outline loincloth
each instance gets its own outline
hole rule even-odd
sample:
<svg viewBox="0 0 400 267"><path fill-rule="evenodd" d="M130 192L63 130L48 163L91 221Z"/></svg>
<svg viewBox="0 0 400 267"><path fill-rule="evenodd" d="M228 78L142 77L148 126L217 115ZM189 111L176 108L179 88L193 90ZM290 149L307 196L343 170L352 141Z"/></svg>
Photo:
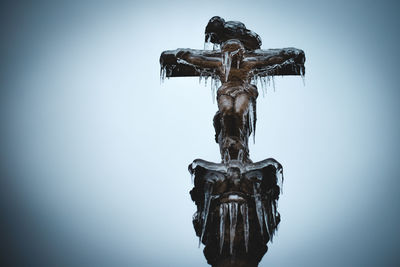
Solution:
<svg viewBox="0 0 400 267"><path fill-rule="evenodd" d="M224 85L219 88L217 92L217 99L218 101L219 97L224 95L227 96L234 98L241 94L245 94L249 96L249 98L254 99L258 98L258 93L256 85L248 84L246 85L234 86L230 86Z"/></svg>

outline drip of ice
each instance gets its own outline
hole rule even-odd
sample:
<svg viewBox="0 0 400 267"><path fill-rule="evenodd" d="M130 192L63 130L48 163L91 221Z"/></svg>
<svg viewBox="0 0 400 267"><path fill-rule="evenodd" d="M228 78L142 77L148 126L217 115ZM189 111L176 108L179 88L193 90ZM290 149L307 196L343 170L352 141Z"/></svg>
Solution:
<svg viewBox="0 0 400 267"><path fill-rule="evenodd" d="M224 242L225 232L225 225L226 217L228 210L228 205L225 203L224 203L220 205L220 241L220 255L222 252Z"/></svg>
<svg viewBox="0 0 400 267"><path fill-rule="evenodd" d="M251 82L255 85L257 86L257 80L258 76L257 75L253 75L251 79Z"/></svg>
<svg viewBox="0 0 400 267"><path fill-rule="evenodd" d="M304 87L305 85L305 77L304 72L302 67L300 65L300 75L302 79L303 85Z"/></svg>
<svg viewBox="0 0 400 267"><path fill-rule="evenodd" d="M270 239L271 237L271 241L272 241L272 237L269 221L268 217L269 213L268 211L269 209L268 210L269 203L263 205L264 219L266 226L267 234Z"/></svg>
<svg viewBox="0 0 400 267"><path fill-rule="evenodd" d="M263 217L262 202L261 197L258 191L258 189L259 185L256 183L254 183L253 187L254 191L254 195L256 210L257 217L259 222L261 235L263 235Z"/></svg>
<svg viewBox="0 0 400 267"><path fill-rule="evenodd" d="M220 81L217 75L213 74L211 77L211 88L213 103L215 103L216 96L216 92L218 89L220 85Z"/></svg>
<svg viewBox="0 0 400 267"><path fill-rule="evenodd" d="M231 53L227 52L224 52L222 55L222 60L223 68L225 76L225 83L226 81L227 83L232 61Z"/></svg>
<svg viewBox="0 0 400 267"><path fill-rule="evenodd" d="M216 90L217 86L216 83L216 79L213 77L212 76L211 83L211 90L213 103L215 103L216 94Z"/></svg>
<svg viewBox="0 0 400 267"><path fill-rule="evenodd" d="M278 168L276 173L277 179L277 183L280 188L280 192L283 193L283 181L284 179L283 174L283 170L282 168Z"/></svg>
<svg viewBox="0 0 400 267"><path fill-rule="evenodd" d="M194 184L195 172L194 170L192 173L191 171L191 180L192 184Z"/></svg>
<svg viewBox="0 0 400 267"><path fill-rule="evenodd" d="M207 34L209 35L206 35L207 39L204 44L204 50L211 50L211 34Z"/></svg>
<svg viewBox="0 0 400 267"><path fill-rule="evenodd" d="M275 93L275 80L273 75L271 78L273 86L273 87Z"/></svg>
<svg viewBox="0 0 400 267"><path fill-rule="evenodd" d="M260 84L262 91L263 96L264 98L268 91L268 89L271 85L271 82L275 92L275 85L274 76L270 76L269 71L264 71L264 72L252 75L251 82L252 83L257 86Z"/></svg>
<svg viewBox="0 0 400 267"><path fill-rule="evenodd" d="M265 97L265 92L267 88L266 79L265 77L261 77L261 85L263 97Z"/></svg>
<svg viewBox="0 0 400 267"><path fill-rule="evenodd" d="M204 188L204 203L202 217L202 230L199 242L199 247L200 245L202 240L205 232L208 216L211 199L212 187L210 183L205 183Z"/></svg>
<svg viewBox="0 0 400 267"><path fill-rule="evenodd" d="M273 225L275 228L276 224L276 208L275 201L274 201L271 206L271 210L272 218Z"/></svg>
<svg viewBox="0 0 400 267"><path fill-rule="evenodd" d="M236 231L237 217L238 207L238 203L236 202L232 202L228 203L229 207L230 221L230 253L232 256L233 252L233 244L235 236Z"/></svg>
<svg viewBox="0 0 400 267"><path fill-rule="evenodd" d="M244 233L244 237L246 252L248 252L249 233L249 226L248 211L248 207L246 203L245 203L241 205L240 208L243 220Z"/></svg>
<svg viewBox="0 0 400 267"><path fill-rule="evenodd" d="M160 84L164 82L166 75L166 67L161 66L160 71Z"/></svg>
<svg viewBox="0 0 400 267"><path fill-rule="evenodd" d="M252 101L249 104L248 116L249 116L249 125L251 132L252 130L253 139L253 143L255 143L255 133L256 125L255 116L255 112L254 108L255 108Z"/></svg>

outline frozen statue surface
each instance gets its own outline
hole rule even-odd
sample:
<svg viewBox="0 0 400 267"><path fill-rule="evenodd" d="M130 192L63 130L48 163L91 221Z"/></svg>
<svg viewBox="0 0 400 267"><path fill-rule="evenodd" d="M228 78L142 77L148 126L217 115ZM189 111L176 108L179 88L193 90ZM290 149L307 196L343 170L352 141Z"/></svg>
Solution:
<svg viewBox="0 0 400 267"><path fill-rule="evenodd" d="M267 249L267 243L271 240L280 221L280 216L277 210L277 204L283 180L282 167L275 159L269 159L254 163L249 158L248 140L251 134L255 135L256 123L256 102L258 91L255 82L268 80L275 75L305 75L305 56L303 50L292 48L261 50L261 38L242 23L234 21L226 21L219 17L212 17L206 26L205 35L206 42L215 44L213 50L178 49L162 52L160 59L162 81L166 77L200 76L200 78L212 78L212 88L220 85L217 92L218 111L214 117L215 139L220 148L221 163L213 163L198 159L188 166L194 180L194 185L191 196L198 209L193 218L194 227L201 243L205 244L204 252L209 264L216 267L229 266L257 266Z"/></svg>
<svg viewBox="0 0 400 267"><path fill-rule="evenodd" d="M215 44L220 45L225 42L231 39L236 39L243 43L244 47L248 50L253 50L261 48L261 38L254 32L246 28L246 26L241 22L235 21L231 21L225 22L225 20L219 16L215 16L209 20L205 30L205 42L211 42Z"/></svg>

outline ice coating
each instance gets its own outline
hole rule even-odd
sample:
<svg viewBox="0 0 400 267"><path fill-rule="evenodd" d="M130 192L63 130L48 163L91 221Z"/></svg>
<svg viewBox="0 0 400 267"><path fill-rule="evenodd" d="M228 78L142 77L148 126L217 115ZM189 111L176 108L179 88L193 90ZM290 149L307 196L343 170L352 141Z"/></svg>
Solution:
<svg viewBox="0 0 400 267"><path fill-rule="evenodd" d="M261 44L262 44L260 36L254 32L246 28L245 24L241 22L237 21L226 21L222 18L218 16L213 16L209 21L206 27L205 31L206 41L209 37L212 43L217 44L221 44L226 41L232 39L237 39L241 41L248 50L252 50L260 48Z"/></svg>
<svg viewBox="0 0 400 267"><path fill-rule="evenodd" d="M264 205L263 204L262 209L264 216L264 221L266 225L266 229L268 237L269 238L271 239L272 242L272 236L271 232L272 228L268 222L270 222L269 215L269 207L268 205Z"/></svg>
<svg viewBox="0 0 400 267"><path fill-rule="evenodd" d="M280 49L257 50L245 53L242 62L246 65L257 64L250 69L246 79L255 81L254 80L266 77L289 75L305 76L305 70L304 64L305 60L304 51L294 48L284 48ZM214 67L210 68L206 62L197 61L196 64L191 63L181 57L182 54L186 52L193 57L208 61L210 60L219 61L223 70L223 65L227 66L227 61L235 55L235 52L228 53L227 55L222 52L220 47L213 50L180 49L164 51L160 57L160 68L165 70L165 77L176 77L199 76L211 76L215 75L220 76L223 72ZM235 68L238 68L238 62L235 62Z"/></svg>
<svg viewBox="0 0 400 267"><path fill-rule="evenodd" d="M207 34L209 35L206 35L206 37L204 45L204 50L210 50L211 40L211 34Z"/></svg>
<svg viewBox="0 0 400 267"><path fill-rule="evenodd" d="M228 202L230 221L230 243L229 241L230 247L230 252L231 256L233 254L233 250L234 240L236 232L237 217L238 209L238 203L234 202L230 202L229 204Z"/></svg>
<svg viewBox="0 0 400 267"><path fill-rule="evenodd" d="M254 196L256 211L257 218L259 223L261 235L263 235L263 229L264 225L263 221L263 217L262 202L261 197L259 191L258 185L256 184L254 184Z"/></svg>
<svg viewBox="0 0 400 267"><path fill-rule="evenodd" d="M222 60L223 70L225 77L225 82L229 81L228 80L229 74L231 67L232 60L231 53L227 52L224 52L222 55Z"/></svg>
<svg viewBox="0 0 400 267"><path fill-rule="evenodd" d="M249 103L249 108L248 112L249 120L249 126L251 133L252 131L253 139L253 143L255 143L255 139L256 123L256 113L255 106L253 102Z"/></svg>
<svg viewBox="0 0 400 267"><path fill-rule="evenodd" d="M194 160L189 166L188 169L190 173L196 175L196 168L202 168L207 172L202 176L196 177L196 179L200 179L211 182L220 179L224 179L230 167L234 167L239 169L243 176L249 178L256 177L261 180L262 174L262 170L269 166L273 166L276 170L277 181L278 185L282 185L283 179L283 169L281 164L273 158L269 158L262 161L257 162L253 163L244 163L238 160L231 160L227 163L215 163L199 159Z"/></svg>
<svg viewBox="0 0 400 267"><path fill-rule="evenodd" d="M204 236L207 223L208 216L209 212L210 205L212 196L211 197L212 189L212 188L210 184L209 183L205 183L204 190L204 206L202 214L202 230L199 242L199 247L201 242L202 241Z"/></svg>
<svg viewBox="0 0 400 267"><path fill-rule="evenodd" d="M220 241L219 242L220 254L222 253L223 245L224 245L225 227L226 218L228 211L228 204L224 203L220 205L220 220L219 237Z"/></svg>
<svg viewBox="0 0 400 267"><path fill-rule="evenodd" d="M246 251L248 251L249 238L250 234L249 211L248 205L252 205L255 214L254 218L258 222L260 234L266 242L271 241L279 222L278 218L279 214L276 209L278 197L282 183L282 165L274 159L270 158L259 162L251 163L245 163L239 160L231 160L226 163L214 163L198 159L189 165L189 171L194 177L194 187L191 193L193 200L198 204L197 196L204 196L202 205L198 205L199 209L200 217L194 217L194 221L201 220L201 230L199 234L200 240L204 240L204 236L208 226L208 216L217 217L219 221L218 239L219 253L223 253L223 249L225 240L225 231L229 238L229 253L233 255L238 221L238 211L241 215L241 222L243 228L242 237ZM239 179L239 184L235 187L231 187L232 192L221 191L221 189L232 183L233 179ZM217 214L213 216L213 212L209 210L210 205L218 206ZM242 187L247 184L252 186L251 191L247 191ZM229 213L229 227L227 228L226 218Z"/></svg>
<svg viewBox="0 0 400 267"><path fill-rule="evenodd" d="M211 79L210 86L213 101L217 97L219 112L220 127L224 129L216 140L220 147L222 161L227 162L232 159L241 158L249 163L248 139L251 133L255 144L256 120L257 115L256 110L257 87L251 84L260 82L264 94L265 89L271 80L275 91L274 75L298 75L303 76L305 58L303 50L293 48L246 51L238 40L226 40L220 49L211 51L207 50L183 49L164 51L160 58L160 81L164 81L165 77L198 76L200 84L203 80L207 87L207 80ZM247 107L236 107L238 94L242 99L244 95L248 100L240 102ZM235 128L239 128L240 138L236 138ZM240 158L238 154L240 150L244 152ZM225 97L231 97L231 102L227 101ZM232 125L228 132L226 125ZM211 35L206 38L206 44L210 39ZM231 103L231 108L226 107L227 103ZM250 121L248 126L243 125ZM229 87L235 88L233 92ZM225 155L228 150L229 155ZM220 87L219 82L223 83Z"/></svg>
<svg viewBox="0 0 400 267"><path fill-rule="evenodd" d="M214 163L197 159L188 166L194 186L190 193L197 207L197 211L193 217L193 224L200 242L205 245L204 252L208 263L213 266L221 266L230 261L231 265L239 257L241 262L250 261L253 267L259 262L267 250L267 245L272 239L280 221L280 215L277 210L277 202L282 191L283 173L281 164L272 158L253 163L249 155L248 140L252 134L255 141L257 115L256 102L258 95L257 85L261 84L263 96L271 85L275 91L274 77L278 75L299 75L304 82L305 66L304 68L305 56L302 50L294 48L260 50L261 38L255 33L247 29L243 23L235 21L227 21L217 16L210 19L205 31L204 50L188 49L178 49L163 52L160 57L160 83L171 77L199 77L199 83L210 87L213 101L217 98L218 110L214 117L215 140L219 145L222 163Z"/></svg>
<svg viewBox="0 0 400 267"><path fill-rule="evenodd" d="M246 252L248 252L249 234L249 224L248 211L248 207L246 203L241 205L240 210L242 215L243 227L244 239Z"/></svg>

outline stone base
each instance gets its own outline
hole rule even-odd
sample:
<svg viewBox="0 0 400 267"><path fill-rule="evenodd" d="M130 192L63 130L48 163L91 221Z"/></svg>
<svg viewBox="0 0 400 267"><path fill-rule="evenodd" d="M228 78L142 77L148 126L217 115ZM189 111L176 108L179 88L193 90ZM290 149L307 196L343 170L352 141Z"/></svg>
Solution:
<svg viewBox="0 0 400 267"><path fill-rule="evenodd" d="M193 222L196 234L205 246L204 253L208 263L214 267L233 266L257 266L268 249L267 244L272 238L280 220L280 216L276 209L280 191L280 186L283 178L281 165L275 159L269 159L256 163L246 163L234 160L227 163L214 163L196 159L188 168L194 179L194 187L190 192L193 200L197 206L197 211L193 218Z"/></svg>

